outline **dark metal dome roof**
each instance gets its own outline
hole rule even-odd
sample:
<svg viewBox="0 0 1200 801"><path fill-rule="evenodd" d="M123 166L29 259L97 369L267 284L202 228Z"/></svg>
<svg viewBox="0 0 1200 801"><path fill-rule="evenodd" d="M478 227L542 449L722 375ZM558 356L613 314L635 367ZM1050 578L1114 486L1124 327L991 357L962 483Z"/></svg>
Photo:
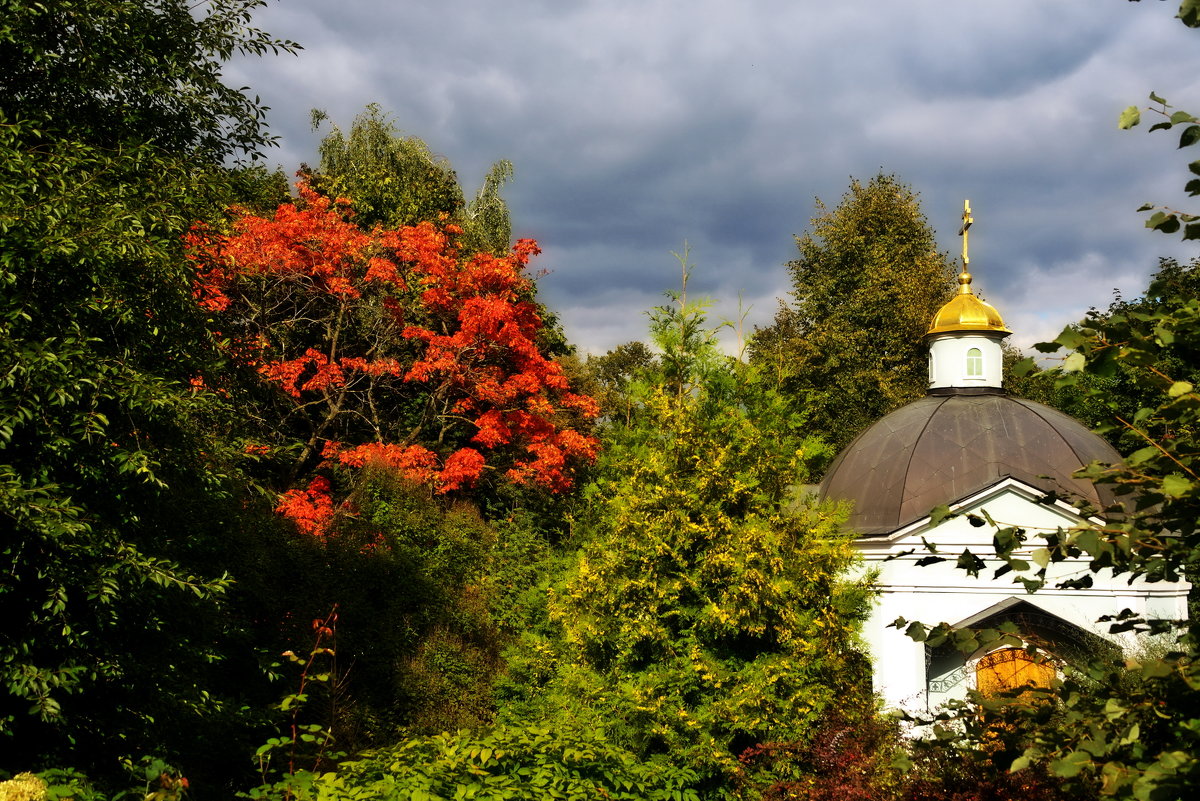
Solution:
<svg viewBox="0 0 1200 801"><path fill-rule="evenodd" d="M1121 457L1109 444L1074 419L1048 407L998 392L976 393L969 391L927 396L890 413L857 437L835 460L820 487L821 498L852 500L855 506L847 525L863 534L885 534L924 517L936 506L956 502L1007 477L1065 496L1079 496L1100 508L1114 501L1109 488L1071 477L1073 472L1093 461L1116 463Z"/></svg>

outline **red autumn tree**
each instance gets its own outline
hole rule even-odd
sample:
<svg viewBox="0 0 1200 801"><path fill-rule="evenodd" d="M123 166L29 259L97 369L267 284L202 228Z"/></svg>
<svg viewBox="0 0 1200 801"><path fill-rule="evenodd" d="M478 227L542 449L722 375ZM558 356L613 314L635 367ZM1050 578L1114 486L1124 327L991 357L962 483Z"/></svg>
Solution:
<svg viewBox="0 0 1200 801"><path fill-rule="evenodd" d="M356 469L372 462L444 493L473 485L490 469L512 482L535 484L556 492L570 488L576 467L594 458L598 441L572 427L597 413L592 398L572 392L561 367L537 346L544 325L526 267L539 248L532 240L520 240L505 257L482 252L463 256L455 248L456 227L425 222L415 226L365 231L354 224L347 200L325 198L302 183L298 202L283 204L270 219L237 209L229 233L197 227L187 240L197 271L196 298L215 318L232 359L253 367L284 405L283 420L272 426L280 439L299 444L292 481L333 465ZM285 492L278 507L308 533L321 533L334 516L330 482L319 474L304 488Z"/></svg>

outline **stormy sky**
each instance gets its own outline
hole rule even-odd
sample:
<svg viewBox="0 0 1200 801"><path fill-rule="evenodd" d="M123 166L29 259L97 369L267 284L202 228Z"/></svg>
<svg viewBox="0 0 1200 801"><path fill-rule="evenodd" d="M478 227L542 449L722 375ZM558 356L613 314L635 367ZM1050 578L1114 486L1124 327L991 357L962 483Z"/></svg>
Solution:
<svg viewBox="0 0 1200 801"><path fill-rule="evenodd" d="M234 60L226 78L262 97L281 146L267 156L289 172L314 160L320 134L309 130L310 109L319 108L345 128L367 103L378 102L404 133L419 136L453 164L469 195L496 159L512 160L516 178L505 191L517 236L537 238L543 247L541 292L580 351L598 353L646 334L646 311L680 280L674 252L688 245L695 268L688 291L713 297L715 318L736 318L741 297L748 325L768 323L788 285L784 268L819 199L835 207L852 179L892 173L917 191L943 250L959 253L958 222L966 197L975 213L970 256L977 289L1002 312L1019 346L1048 338L1092 306L1107 306L1115 287L1134 296L1162 256L1192 259L1197 245L1146 230L1136 208L1147 200L1195 210L1181 191L1194 152L1174 150L1175 134L1117 130L1120 109L1157 94L1200 114L1200 34L1173 19L1178 2L1107 0L563 0L409 0L272 0L256 17L257 25L304 46L299 55Z"/></svg>

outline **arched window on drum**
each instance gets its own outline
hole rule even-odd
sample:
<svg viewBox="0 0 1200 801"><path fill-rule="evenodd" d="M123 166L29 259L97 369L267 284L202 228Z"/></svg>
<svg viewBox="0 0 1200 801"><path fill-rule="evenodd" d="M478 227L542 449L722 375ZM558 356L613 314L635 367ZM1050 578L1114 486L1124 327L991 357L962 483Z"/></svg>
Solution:
<svg viewBox="0 0 1200 801"><path fill-rule="evenodd" d="M966 360L966 376L969 378L983 378L983 358L982 351L978 348L971 348L967 351Z"/></svg>

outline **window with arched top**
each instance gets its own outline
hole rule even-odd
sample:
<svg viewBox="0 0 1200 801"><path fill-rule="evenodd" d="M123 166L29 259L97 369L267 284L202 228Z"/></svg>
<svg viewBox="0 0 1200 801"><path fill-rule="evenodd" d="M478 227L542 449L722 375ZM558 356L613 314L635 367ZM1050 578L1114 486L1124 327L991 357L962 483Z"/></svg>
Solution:
<svg viewBox="0 0 1200 801"><path fill-rule="evenodd" d="M983 356L980 348L971 348L967 351L966 360L966 376L969 378L983 377Z"/></svg>

